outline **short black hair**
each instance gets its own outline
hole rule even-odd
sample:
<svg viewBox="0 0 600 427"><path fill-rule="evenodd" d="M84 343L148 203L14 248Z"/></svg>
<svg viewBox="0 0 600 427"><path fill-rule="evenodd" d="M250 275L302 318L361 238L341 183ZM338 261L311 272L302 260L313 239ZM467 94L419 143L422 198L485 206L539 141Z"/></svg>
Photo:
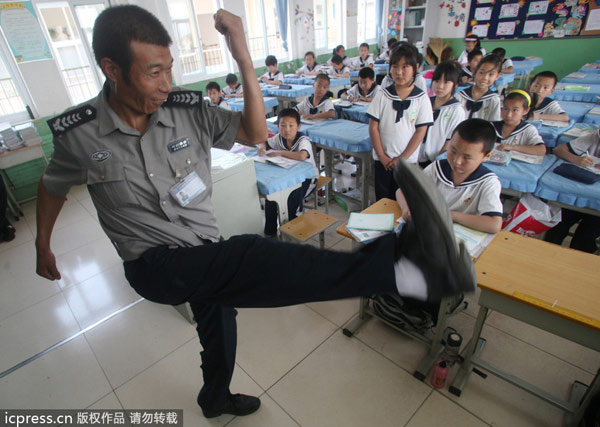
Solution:
<svg viewBox="0 0 600 427"><path fill-rule="evenodd" d="M407 44L402 44L394 48L390 56L390 67L396 65L403 57L407 64L413 68L413 83L418 71L418 67L417 63L418 59L415 51L416 49L413 50L411 46Z"/></svg>
<svg viewBox="0 0 600 427"><path fill-rule="evenodd" d="M320 80L324 80L330 83L331 81L328 75L324 73L320 73L316 75L315 81Z"/></svg>
<svg viewBox="0 0 600 427"><path fill-rule="evenodd" d="M358 77L361 78L365 79L365 78L373 80L375 79L375 74L373 69L369 67L362 67L359 72Z"/></svg>
<svg viewBox="0 0 600 427"><path fill-rule="evenodd" d="M311 55L314 59L315 57L315 61L316 61L316 57L314 52L312 51L307 51L304 56L305 57L309 55Z"/></svg>
<svg viewBox="0 0 600 427"><path fill-rule="evenodd" d="M206 90L208 93L208 90L213 89L219 91L221 90L220 86L217 82L213 81L210 81L206 86Z"/></svg>
<svg viewBox="0 0 600 427"><path fill-rule="evenodd" d="M238 79L236 75L232 73L228 73L226 77L226 84L234 84L238 82Z"/></svg>
<svg viewBox="0 0 600 427"><path fill-rule="evenodd" d="M129 74L134 58L130 45L131 41L136 41L164 47L170 47L172 41L167 31L158 18L148 11L136 5L121 5L107 8L99 14L94 24L92 46L96 62L101 69L101 59L108 58L115 62L122 69L125 82L129 83Z"/></svg>
<svg viewBox="0 0 600 427"><path fill-rule="evenodd" d="M343 62L343 60L341 56L337 54L334 54L331 59L331 63L338 64L342 64Z"/></svg>
<svg viewBox="0 0 600 427"><path fill-rule="evenodd" d="M497 69L499 73L500 72L502 64L502 59L498 56L494 54L486 54L479 63L474 73L476 73L483 65L484 64L488 63L493 64L495 69Z"/></svg>
<svg viewBox="0 0 600 427"><path fill-rule="evenodd" d="M536 74L531 81L532 84L538 77L551 78L555 81L554 82L553 86L556 86L557 80L557 76L554 72L550 71L543 71Z"/></svg>
<svg viewBox="0 0 600 427"><path fill-rule="evenodd" d="M291 117L295 119L298 125L300 124L301 120L300 113L299 115L298 111L292 108L285 108L278 113L278 117L277 121L279 124L279 120L284 117Z"/></svg>
<svg viewBox="0 0 600 427"><path fill-rule="evenodd" d="M471 62L475 57L479 55L483 57L483 54L481 50L474 48L476 49L474 49L468 53L467 58L468 62Z"/></svg>
<svg viewBox="0 0 600 427"><path fill-rule="evenodd" d="M496 55L504 59L506 54L506 50L504 48L500 47L493 49L491 53Z"/></svg>
<svg viewBox="0 0 600 427"><path fill-rule="evenodd" d="M478 118L471 118L465 120L458 125L457 125L452 134L458 133L461 138L469 143L483 143L483 151L486 155L493 150L496 139L496 132L494 127L489 121Z"/></svg>
<svg viewBox="0 0 600 427"><path fill-rule="evenodd" d="M339 53L337 52L341 49L345 49L345 47L344 46L340 44L341 45L336 46L333 50L333 55L335 55Z"/></svg>
<svg viewBox="0 0 600 427"><path fill-rule="evenodd" d="M460 71L457 65L452 61L444 61L437 65L435 69L432 77L432 81L438 81L443 77L445 81L450 81L454 83L454 87L453 91L455 90L458 84L458 80L460 75Z"/></svg>
<svg viewBox="0 0 600 427"><path fill-rule="evenodd" d="M273 55L268 55L265 59L265 65L268 66L277 65L278 63L277 58Z"/></svg>
<svg viewBox="0 0 600 427"><path fill-rule="evenodd" d="M387 42L388 49L390 49L399 41L395 38L389 38Z"/></svg>
<svg viewBox="0 0 600 427"><path fill-rule="evenodd" d="M370 50L369 44L365 42L364 42L360 44L359 48L364 47L365 47Z"/></svg>

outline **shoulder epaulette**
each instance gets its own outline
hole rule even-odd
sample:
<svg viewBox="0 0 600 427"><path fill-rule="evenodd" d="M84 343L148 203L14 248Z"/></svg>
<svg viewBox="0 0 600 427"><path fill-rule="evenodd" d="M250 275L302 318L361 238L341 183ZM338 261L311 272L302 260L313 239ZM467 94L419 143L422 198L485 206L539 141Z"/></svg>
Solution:
<svg viewBox="0 0 600 427"><path fill-rule="evenodd" d="M202 103L203 99L202 92L200 91L175 91L170 93L167 99L163 104L163 106L170 107L184 107L191 108L196 107Z"/></svg>
<svg viewBox="0 0 600 427"><path fill-rule="evenodd" d="M96 109L90 105L86 104L76 109L70 110L57 117L48 120L47 122L54 136L58 137L75 128L96 118Z"/></svg>

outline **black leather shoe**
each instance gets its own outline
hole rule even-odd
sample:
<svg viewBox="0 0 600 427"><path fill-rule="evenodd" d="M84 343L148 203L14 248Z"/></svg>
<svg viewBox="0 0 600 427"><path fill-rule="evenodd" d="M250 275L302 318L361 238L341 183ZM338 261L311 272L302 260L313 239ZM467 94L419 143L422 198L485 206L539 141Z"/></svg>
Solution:
<svg viewBox="0 0 600 427"><path fill-rule="evenodd" d="M9 222L8 224L1 228L0 229L0 242L5 242L12 241L15 237L15 229Z"/></svg>
<svg viewBox="0 0 600 427"><path fill-rule="evenodd" d="M423 173L416 165L400 160L394 170L394 178L404 194L411 213L411 218L402 230L397 239L396 258L405 257L409 259L419 267L424 275L428 288L428 300L432 302L438 301L445 296L452 296L475 291L477 280L472 261L463 243L457 245L453 229L451 215L445 200L430 178Z"/></svg>
<svg viewBox="0 0 600 427"><path fill-rule="evenodd" d="M215 410L211 410L202 408L203 415L207 418L213 418L225 414L229 414L239 416L249 415L259 409L260 405L260 399L256 397L240 394L231 394L227 403L220 408Z"/></svg>

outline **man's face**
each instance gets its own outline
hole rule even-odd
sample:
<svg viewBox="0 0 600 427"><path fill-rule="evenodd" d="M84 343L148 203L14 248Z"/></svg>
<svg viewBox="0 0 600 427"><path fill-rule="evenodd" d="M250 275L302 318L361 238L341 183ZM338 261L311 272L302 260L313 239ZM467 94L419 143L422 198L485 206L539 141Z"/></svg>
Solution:
<svg viewBox="0 0 600 427"><path fill-rule="evenodd" d="M210 99L214 104L218 104L219 102L220 97L220 93L218 90L214 89L209 89L208 88L207 93Z"/></svg>
<svg viewBox="0 0 600 427"><path fill-rule="evenodd" d="M126 83L121 73L116 79L116 99L126 107L139 114L148 115L158 110L166 100L171 90L173 58L168 47L160 46L131 40L130 45L134 57L129 74L129 83Z"/></svg>

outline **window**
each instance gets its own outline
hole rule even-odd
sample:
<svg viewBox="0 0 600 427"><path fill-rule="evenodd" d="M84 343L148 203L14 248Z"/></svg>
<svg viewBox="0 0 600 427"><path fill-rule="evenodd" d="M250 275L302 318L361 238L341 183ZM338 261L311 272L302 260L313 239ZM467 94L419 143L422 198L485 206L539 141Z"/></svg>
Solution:
<svg viewBox="0 0 600 427"><path fill-rule="evenodd" d="M263 59L268 55L275 55L280 63L282 59L288 59L288 53L283 49L281 36L280 35L275 3L275 0L246 0L246 11L249 47L251 56L255 61Z"/></svg>
<svg viewBox="0 0 600 427"><path fill-rule="evenodd" d="M30 119L26 104L28 98L24 98L21 94L28 95L23 89L23 83L18 79L13 79L12 75L15 75L14 71L17 71L16 64L5 61L5 54L7 58L11 51L2 43L0 59L0 120L14 123Z"/></svg>
<svg viewBox="0 0 600 427"><path fill-rule="evenodd" d="M359 44L367 41L375 41L376 37L376 24L377 20L376 15L376 9L375 0L359 0L358 3L357 26L357 41Z"/></svg>
<svg viewBox="0 0 600 427"><path fill-rule="evenodd" d="M217 9L216 1L212 0L168 0L167 4L171 20L175 46L177 50L184 83L197 80L197 74L214 74L226 72L228 68L228 61L222 37L214 27L214 20L213 16Z"/></svg>
<svg viewBox="0 0 600 427"><path fill-rule="evenodd" d="M342 34L343 25L342 24L342 0L314 0L315 46L318 49L332 49L341 44L343 39Z"/></svg>

